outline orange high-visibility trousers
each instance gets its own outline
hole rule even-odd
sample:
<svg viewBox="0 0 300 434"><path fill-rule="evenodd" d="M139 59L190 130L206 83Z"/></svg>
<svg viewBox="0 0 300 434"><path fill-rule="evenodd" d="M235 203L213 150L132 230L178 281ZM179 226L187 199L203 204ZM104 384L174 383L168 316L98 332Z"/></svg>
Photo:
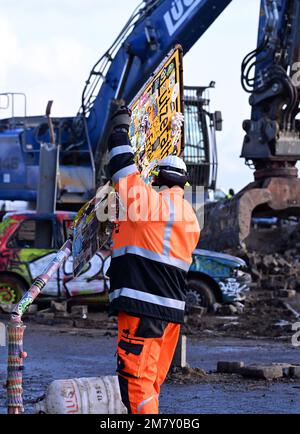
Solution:
<svg viewBox="0 0 300 434"><path fill-rule="evenodd" d="M118 317L118 327L117 370L122 400L129 413L138 414L158 414L158 400L160 391L160 387L164 381L170 367L176 347L180 330L180 324L168 323L155 319L143 317L142 318L134 317L123 312L119 312Z"/></svg>

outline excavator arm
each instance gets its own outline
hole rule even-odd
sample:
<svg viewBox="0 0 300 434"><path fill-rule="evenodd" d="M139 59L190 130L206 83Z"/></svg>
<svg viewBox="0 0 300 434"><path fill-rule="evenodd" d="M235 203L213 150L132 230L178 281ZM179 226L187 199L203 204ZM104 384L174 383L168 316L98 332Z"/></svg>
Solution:
<svg viewBox="0 0 300 434"><path fill-rule="evenodd" d="M83 114L91 146L93 150L96 164L98 169L106 148L106 141L109 125L109 120L116 104L130 102L144 83L169 51L178 43L182 46L185 55L189 50L231 2L231 0L220 0L216 1L208 0L146 0L138 6L114 43L95 65L90 74L82 95L82 103L79 114Z"/></svg>
<svg viewBox="0 0 300 434"><path fill-rule="evenodd" d="M252 162L255 168L255 176L257 180L271 176L285 176L292 177L296 176L295 163L300 157L299 122L295 121L299 110L299 90L295 78L295 70L300 60L300 0L292 0L279 1L263 0L262 3L258 42L258 48L244 59L242 66L242 84L245 91L251 93L249 101L252 108L251 120L244 121L243 127L246 132L241 156L248 162ZM250 77L251 70L256 67L254 78Z"/></svg>

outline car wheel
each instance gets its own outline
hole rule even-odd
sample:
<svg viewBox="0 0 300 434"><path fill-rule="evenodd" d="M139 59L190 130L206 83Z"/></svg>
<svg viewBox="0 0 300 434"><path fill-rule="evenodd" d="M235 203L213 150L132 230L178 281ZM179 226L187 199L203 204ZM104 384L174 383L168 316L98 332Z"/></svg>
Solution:
<svg viewBox="0 0 300 434"><path fill-rule="evenodd" d="M22 281L17 277L11 275L5 274L0 274L0 304L8 305L17 303L21 298L27 289Z"/></svg>
<svg viewBox="0 0 300 434"><path fill-rule="evenodd" d="M198 279L192 279L188 281L188 287L186 299L186 308L187 314L191 307L196 306L200 306L210 310L216 301L216 299L213 291L207 283L202 280Z"/></svg>

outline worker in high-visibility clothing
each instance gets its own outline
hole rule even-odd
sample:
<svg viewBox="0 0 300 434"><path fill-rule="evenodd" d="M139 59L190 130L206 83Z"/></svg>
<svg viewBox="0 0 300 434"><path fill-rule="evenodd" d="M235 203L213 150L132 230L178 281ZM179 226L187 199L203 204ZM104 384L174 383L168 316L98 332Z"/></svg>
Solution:
<svg viewBox="0 0 300 434"><path fill-rule="evenodd" d="M191 206L184 198L184 187L187 182L187 172L185 163L179 157L173 156L165 157L159 164L157 174L153 185L165 187L157 191L142 180L133 159L133 152L128 135L131 112L124 106L116 112L112 119L112 132L109 138L109 167L111 178L125 210L122 220L118 221L113 233L112 258L109 271L110 281L110 313L118 316L117 370L122 400L129 413L158 414L158 400L161 386L168 372L179 337L180 325L184 320L186 286L185 277L192 261L192 253L198 243L200 230L196 216Z"/></svg>

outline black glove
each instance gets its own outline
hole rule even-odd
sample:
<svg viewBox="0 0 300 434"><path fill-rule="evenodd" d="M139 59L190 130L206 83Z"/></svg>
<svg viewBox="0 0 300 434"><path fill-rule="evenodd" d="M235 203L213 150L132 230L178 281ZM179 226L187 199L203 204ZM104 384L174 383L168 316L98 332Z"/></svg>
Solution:
<svg viewBox="0 0 300 434"><path fill-rule="evenodd" d="M111 118L111 127L113 131L117 132L121 132L123 131L128 133L129 130L129 126L131 122L131 116L132 112L129 108L125 106L121 106L114 114Z"/></svg>

